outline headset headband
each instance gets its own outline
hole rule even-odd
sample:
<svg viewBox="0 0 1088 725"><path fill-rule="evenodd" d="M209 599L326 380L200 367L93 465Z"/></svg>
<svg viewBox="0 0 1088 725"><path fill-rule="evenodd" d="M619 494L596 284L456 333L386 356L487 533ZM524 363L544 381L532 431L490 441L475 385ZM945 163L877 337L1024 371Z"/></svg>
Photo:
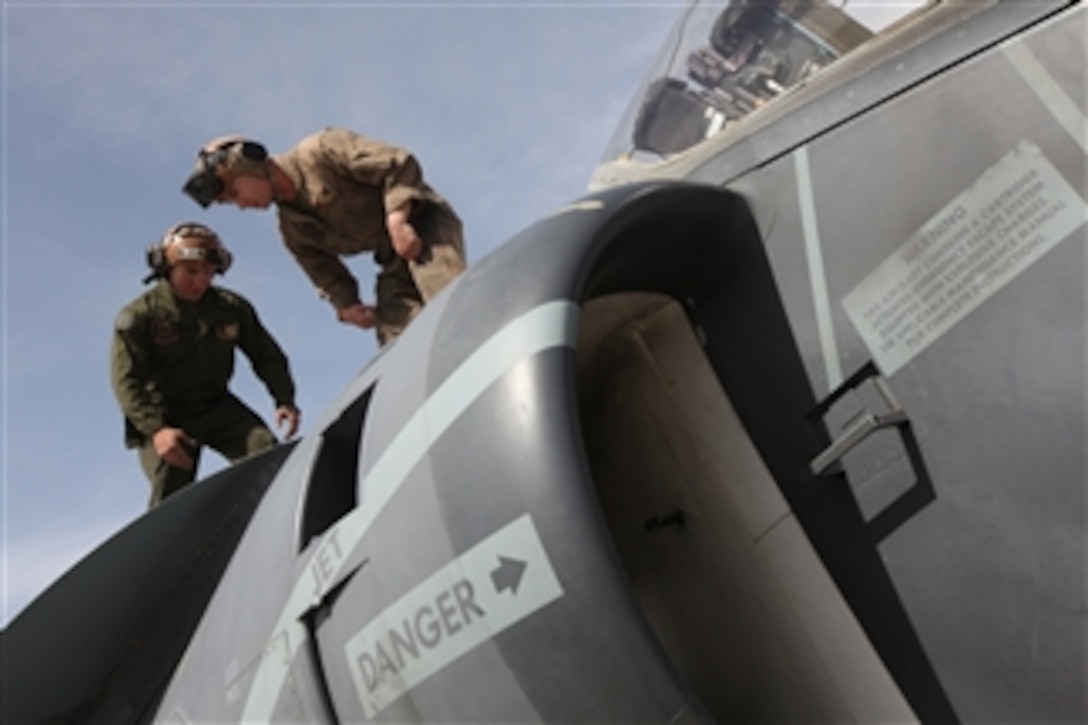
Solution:
<svg viewBox="0 0 1088 725"><path fill-rule="evenodd" d="M225 274L232 262L232 256L215 232L205 225L195 222L183 222L169 228L160 241L148 247L146 254L146 262L152 271L144 280L145 284L154 279L168 276L172 261L205 260L215 265L217 274ZM184 240L191 238L206 240L202 244L191 246L183 244Z"/></svg>

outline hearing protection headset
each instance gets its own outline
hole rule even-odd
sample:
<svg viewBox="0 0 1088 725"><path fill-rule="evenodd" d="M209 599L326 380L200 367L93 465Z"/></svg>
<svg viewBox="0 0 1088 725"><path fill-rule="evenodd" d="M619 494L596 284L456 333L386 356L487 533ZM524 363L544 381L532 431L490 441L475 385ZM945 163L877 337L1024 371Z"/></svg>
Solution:
<svg viewBox="0 0 1088 725"><path fill-rule="evenodd" d="M222 168L231 174L258 173L263 172L268 155L267 149L258 142L238 136L227 136L210 142L199 151L196 167L183 187L183 191L203 207L206 208L220 197L226 186L216 170Z"/></svg>
<svg viewBox="0 0 1088 725"><path fill-rule="evenodd" d="M189 260L203 260L215 265L217 274L225 274L232 262L232 255L222 243L217 234L205 225L194 222L184 222L171 227L160 241L148 247L146 254L146 261L152 272L143 280L145 284L156 278L164 278L168 276L170 267L180 261Z"/></svg>

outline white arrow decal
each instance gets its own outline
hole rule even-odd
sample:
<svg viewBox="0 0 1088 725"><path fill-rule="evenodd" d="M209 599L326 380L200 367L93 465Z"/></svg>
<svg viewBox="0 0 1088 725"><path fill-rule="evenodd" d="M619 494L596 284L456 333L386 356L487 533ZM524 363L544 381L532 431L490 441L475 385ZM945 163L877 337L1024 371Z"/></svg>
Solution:
<svg viewBox="0 0 1088 725"><path fill-rule="evenodd" d="M430 447L485 390L517 364L540 352L560 346L573 346L577 333L579 307L568 300L556 300L542 304L512 320L470 355L432 394L402 428L367 474L362 485L366 495L358 507L323 534L321 544L314 547L317 553L348 552L355 547L418 462L427 455ZM271 719L295 655L307 636L299 617L317 603L338 579L336 575L348 560L346 556L329 558L330 574L322 579L316 591L309 569L299 578L269 635L266 648L261 658L241 716L241 722L267 722ZM274 645L281 641L287 651L281 654Z"/></svg>
<svg viewBox="0 0 1088 725"><path fill-rule="evenodd" d="M439 570L379 614L346 643L344 650L367 719L372 718L395 700L466 653L561 596L563 592L529 515L523 515ZM498 570L493 567L496 558L504 563Z"/></svg>

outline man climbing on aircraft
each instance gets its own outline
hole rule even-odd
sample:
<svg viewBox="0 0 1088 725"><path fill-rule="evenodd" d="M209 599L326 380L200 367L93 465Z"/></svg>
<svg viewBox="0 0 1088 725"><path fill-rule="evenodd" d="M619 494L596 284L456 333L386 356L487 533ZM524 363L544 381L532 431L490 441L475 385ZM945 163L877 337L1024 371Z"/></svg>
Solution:
<svg viewBox="0 0 1088 725"><path fill-rule="evenodd" d="M461 222L450 205L424 181L420 165L409 151L342 129L327 129L307 137L283 155L269 156L263 144L234 135L210 141L199 151L196 166L182 190L203 207L216 203L231 203L242 209L277 207L282 240L323 297L332 304L340 321L367 329L376 327L379 344L384 345L398 336L424 305L466 268ZM376 305L363 304L356 280L339 257L370 250L379 269L375 283Z"/></svg>
<svg viewBox="0 0 1088 725"><path fill-rule="evenodd" d="M111 382L125 419L126 447L139 449L139 461L151 484L150 509L194 480L202 446L208 445L233 462L276 445L277 439L258 415L227 390L233 373L235 348L243 350L274 400L276 426L287 424L285 440L296 434L301 414L295 404L295 388L285 354L260 322L252 305L240 295L211 284L214 275L226 272L232 257L213 230L199 223L187 222L171 227L161 241L148 249L147 261L152 270L145 283L158 279L157 285L125 306L116 317L111 354Z"/></svg>

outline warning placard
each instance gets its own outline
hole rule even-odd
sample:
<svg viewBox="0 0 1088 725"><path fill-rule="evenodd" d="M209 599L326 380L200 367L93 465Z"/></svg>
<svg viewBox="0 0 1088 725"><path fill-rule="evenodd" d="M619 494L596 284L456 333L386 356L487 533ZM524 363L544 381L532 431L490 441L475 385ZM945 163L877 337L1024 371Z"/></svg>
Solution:
<svg viewBox="0 0 1088 725"><path fill-rule="evenodd" d="M372 718L396 699L482 643L561 596L563 592L529 515L523 515L441 568L359 630L345 645L345 655L367 719Z"/></svg>
<svg viewBox="0 0 1088 725"><path fill-rule="evenodd" d="M1083 199L1033 143L1024 141L922 227L845 297L841 303L885 376L893 373L1083 224L1088 217Z"/></svg>

